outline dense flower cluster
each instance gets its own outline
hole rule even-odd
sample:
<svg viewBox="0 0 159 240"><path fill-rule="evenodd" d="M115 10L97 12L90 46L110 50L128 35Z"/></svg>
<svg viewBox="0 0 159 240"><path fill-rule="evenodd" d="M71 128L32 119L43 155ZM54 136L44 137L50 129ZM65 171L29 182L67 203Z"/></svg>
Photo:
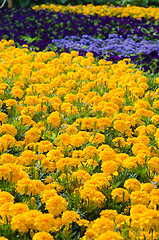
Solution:
<svg viewBox="0 0 159 240"><path fill-rule="evenodd" d="M10 233L16 240L18 235L23 239L42 239L46 240L57 239L73 239L78 236L80 240L125 239L129 236L132 239L157 239L159 235L159 216L158 212L159 198L158 186L159 182L159 160L158 156L159 136L158 126L159 122L158 86L159 78L148 79L145 73L139 70L126 58L115 64L104 59L96 60L90 51L84 56L80 56L76 50L70 53L41 52L29 51L24 45L22 49L14 47L14 40L1 40L0 45L0 89L1 93L0 110L0 211L1 218L0 229L1 239L10 239Z"/></svg>
<svg viewBox="0 0 159 240"><path fill-rule="evenodd" d="M93 52L94 56L100 59L105 59L114 63L127 57L131 58L132 63L142 66L146 71L154 69L156 73L159 68L158 42L159 38L159 22L154 20L158 18L158 8L141 8L137 7L116 8L105 6L100 7L101 11L106 12L102 14L98 11L94 15L93 13L99 8L91 5L74 7L54 6L52 7L43 5L42 10L38 11L39 7L35 7L34 9L6 9L0 10L0 22L4 22L0 27L0 39L4 39L8 40L13 39L18 47L27 44L29 49L42 51L47 49L47 51L56 51L60 54L62 52L70 52L74 50L78 51L80 55L84 56L88 52ZM17 89L11 89L15 97L17 93ZM76 39L80 42L76 42L71 36L76 36ZM133 12L137 12L139 17L131 13ZM112 14L108 13L107 9L112 12ZM78 9L82 9L79 11L75 11ZM121 11L125 14L120 14ZM21 90L21 96L23 93ZM81 10L86 9L87 11ZM20 89L18 93L20 94Z"/></svg>
<svg viewBox="0 0 159 240"><path fill-rule="evenodd" d="M33 9L38 10L45 9L58 12L58 11L63 12L69 11L71 13L78 13L86 15L93 15L97 14L101 16L110 16L110 17L114 16L121 17L125 17L130 16L134 18L139 19L144 18L142 17L150 18L154 17L157 21L159 18L159 8L155 8L151 7L151 6L147 8L134 6L127 5L126 7L119 7L103 5L101 6L94 6L93 4L83 5L72 6L68 5L67 6L57 5L59 6L52 4L48 5L42 4L41 6L37 5L33 7Z"/></svg>

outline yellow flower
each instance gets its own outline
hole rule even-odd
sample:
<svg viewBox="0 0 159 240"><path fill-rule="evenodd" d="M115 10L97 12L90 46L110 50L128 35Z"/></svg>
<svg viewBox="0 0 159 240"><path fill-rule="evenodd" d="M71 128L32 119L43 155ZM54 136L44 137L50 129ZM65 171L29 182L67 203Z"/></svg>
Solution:
<svg viewBox="0 0 159 240"><path fill-rule="evenodd" d="M12 218L10 212L10 207L15 204L11 202L6 202L0 206L0 215L3 221L6 223L6 219L10 222Z"/></svg>
<svg viewBox="0 0 159 240"><path fill-rule="evenodd" d="M73 211L65 211L62 215L62 221L65 226L69 226L69 224L71 224L73 222L77 222L80 218L80 216L77 212Z"/></svg>
<svg viewBox="0 0 159 240"><path fill-rule="evenodd" d="M111 220L114 220L118 214L116 210L106 209L107 210L102 210L100 214L100 216L108 218Z"/></svg>
<svg viewBox="0 0 159 240"><path fill-rule="evenodd" d="M80 189L81 198L85 200L88 204L88 201L93 205L100 207L102 207L105 199L107 198L101 193L101 192L94 189L88 186L84 187L81 191Z"/></svg>
<svg viewBox="0 0 159 240"><path fill-rule="evenodd" d="M17 185L16 189L18 193L23 194L32 195L30 194L34 195L36 192L36 187L33 181L33 180L27 178L23 178L23 179L17 181Z"/></svg>
<svg viewBox="0 0 159 240"><path fill-rule="evenodd" d="M83 118L82 121L81 130L88 130L86 129L90 130L94 129L94 127L96 120L95 118Z"/></svg>
<svg viewBox="0 0 159 240"><path fill-rule="evenodd" d="M159 205L159 189L153 189L150 193L151 201L154 205L155 204Z"/></svg>
<svg viewBox="0 0 159 240"><path fill-rule="evenodd" d="M22 152L19 158L20 159L17 159L16 163L23 164L27 166L32 165L30 164L34 165L36 160L37 160L37 157L35 152L30 150L26 150Z"/></svg>
<svg viewBox="0 0 159 240"><path fill-rule="evenodd" d="M0 139L0 151L7 151L8 148L12 148L16 143L16 140L12 135L8 134L4 134Z"/></svg>
<svg viewBox="0 0 159 240"><path fill-rule="evenodd" d="M26 124L27 126L32 125L33 125L34 122L30 116L28 115L23 114L23 115L20 116L19 119L20 120L22 124Z"/></svg>
<svg viewBox="0 0 159 240"><path fill-rule="evenodd" d="M38 143L38 152L43 153L50 151L53 149L53 144L49 141L40 141L40 143Z"/></svg>
<svg viewBox="0 0 159 240"><path fill-rule="evenodd" d="M118 163L112 160L108 161L110 160L107 161L103 163L102 162L101 168L105 175L108 176L112 174L116 174L114 173L118 170L119 164Z"/></svg>
<svg viewBox="0 0 159 240"><path fill-rule="evenodd" d="M55 217L56 217L61 213L67 210L67 204L66 200L62 197L57 195L58 196L55 196L50 199L46 202L46 208L49 212L50 213Z"/></svg>
<svg viewBox="0 0 159 240"><path fill-rule="evenodd" d="M94 220L92 225L92 229L96 231L96 235L98 236L105 232L110 231L114 231L115 225L115 223L111 220L105 217L101 216L102 217L95 219L97 220Z"/></svg>
<svg viewBox="0 0 159 240"><path fill-rule="evenodd" d="M14 203L16 204L12 204L9 209L11 217L13 217L17 215L22 214L25 212L28 212L29 210L28 205L23 203Z"/></svg>
<svg viewBox="0 0 159 240"><path fill-rule="evenodd" d="M7 115L5 113L1 112L0 113L0 122L1 124L5 123L7 119Z"/></svg>
<svg viewBox="0 0 159 240"><path fill-rule="evenodd" d="M13 96L13 97L21 99L23 97L23 93L24 94L22 89L18 87L13 87L11 92Z"/></svg>
<svg viewBox="0 0 159 240"><path fill-rule="evenodd" d="M127 200L131 197L130 196L127 190L122 188L116 188L114 189L113 189L111 193L113 200L116 200L118 202L124 202L129 201Z"/></svg>
<svg viewBox="0 0 159 240"><path fill-rule="evenodd" d="M92 141L93 144L97 144L96 143L98 144L106 142L105 141L105 135L100 133L96 133L94 137L93 137L91 141Z"/></svg>
<svg viewBox="0 0 159 240"><path fill-rule="evenodd" d="M36 226L35 225L35 220L38 216L42 215L42 212L41 212L37 210L31 210L27 212L25 212L23 213L25 220L26 218L26 223L29 229L37 230Z"/></svg>
<svg viewBox="0 0 159 240"><path fill-rule="evenodd" d="M54 225L54 221L55 221L52 214L48 213L44 213L46 214L41 214L36 217L35 219L35 223L34 223L37 230L42 231L50 232Z"/></svg>
<svg viewBox="0 0 159 240"><path fill-rule="evenodd" d="M0 191L0 206L3 206L1 205L7 202L14 203L14 196L13 196L8 192L4 191Z"/></svg>
<svg viewBox="0 0 159 240"><path fill-rule="evenodd" d="M29 130L25 132L25 137L24 141L28 144L33 142L37 142L40 138L41 132L38 128L34 127Z"/></svg>
<svg viewBox="0 0 159 240"><path fill-rule="evenodd" d="M11 228L13 231L18 230L20 232L24 233L29 231L29 229L27 225L26 220L24 217L23 213L21 214L19 214L13 217L11 223Z"/></svg>
<svg viewBox="0 0 159 240"><path fill-rule="evenodd" d="M48 233L44 231L36 233L35 233L33 237L33 240L54 240L54 238Z"/></svg>
<svg viewBox="0 0 159 240"><path fill-rule="evenodd" d="M91 176L87 171L83 170L79 170L81 169L77 170L76 172L73 172L73 177L74 177L78 180L79 184L83 185L85 182L91 178Z"/></svg>
<svg viewBox="0 0 159 240"><path fill-rule="evenodd" d="M137 191L133 191L130 196L131 203L134 205L137 204L142 204L146 206L148 205L150 201L150 197L148 193L144 192L145 191L135 190Z"/></svg>
<svg viewBox="0 0 159 240"><path fill-rule="evenodd" d="M131 178L126 180L125 179L124 188L125 188L129 191L133 191L140 190L141 189L140 184L140 182L136 179Z"/></svg>
<svg viewBox="0 0 159 240"><path fill-rule="evenodd" d="M157 157L153 157L148 161L148 165L151 171L153 171L155 173L159 173L159 158Z"/></svg>
<svg viewBox="0 0 159 240"><path fill-rule="evenodd" d="M125 121L121 120L115 120L114 123L114 129L118 130L116 131L124 132L129 130L129 128Z"/></svg>
<svg viewBox="0 0 159 240"><path fill-rule="evenodd" d="M100 236L95 239L97 240L121 240L124 238L117 233L112 231L106 231L106 232L100 235L98 235Z"/></svg>
<svg viewBox="0 0 159 240"><path fill-rule="evenodd" d="M77 147L78 148L82 146L84 144L85 140L81 135L80 137L77 133L77 135L72 135L71 138L71 144L73 147Z"/></svg>
<svg viewBox="0 0 159 240"><path fill-rule="evenodd" d="M52 198L52 197L57 196L57 191L54 189L48 189L50 190L45 190L43 191L41 197L40 195L41 201L43 204L45 203Z"/></svg>
<svg viewBox="0 0 159 240"><path fill-rule="evenodd" d="M10 163L14 163L16 158L15 157L14 155L6 153L3 153L0 157L0 162L1 164Z"/></svg>

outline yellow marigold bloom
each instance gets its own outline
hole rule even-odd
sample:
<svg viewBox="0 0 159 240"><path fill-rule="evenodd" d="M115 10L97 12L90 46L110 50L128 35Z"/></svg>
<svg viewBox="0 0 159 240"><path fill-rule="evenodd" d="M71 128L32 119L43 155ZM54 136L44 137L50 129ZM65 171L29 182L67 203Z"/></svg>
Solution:
<svg viewBox="0 0 159 240"><path fill-rule="evenodd" d="M24 233L29 231L29 229L26 222L26 219L25 219L23 214L19 214L17 215L12 218L11 224L11 228L14 232L17 228L18 231Z"/></svg>
<svg viewBox="0 0 159 240"><path fill-rule="evenodd" d="M20 116L19 119L20 120L22 124L26 124L27 126L32 125L33 125L34 122L30 116L28 115L23 114L23 115Z"/></svg>
<svg viewBox="0 0 159 240"><path fill-rule="evenodd" d="M101 168L105 175L108 176L112 174L116 174L115 173L118 169L119 166L118 163L112 160L108 161L110 160L107 161L103 163L102 162Z"/></svg>
<svg viewBox="0 0 159 240"><path fill-rule="evenodd" d="M131 178L126 180L125 179L124 188L125 188L129 191L136 191L141 189L140 182L136 179Z"/></svg>
<svg viewBox="0 0 159 240"><path fill-rule="evenodd" d="M62 133L64 134L60 134L57 138L57 141L59 141L59 144L64 145L66 148L71 142L71 136L67 133Z"/></svg>
<svg viewBox="0 0 159 240"><path fill-rule="evenodd" d="M123 137L117 137L112 140L112 141L115 145L117 147L125 147L126 146L126 142Z"/></svg>
<svg viewBox="0 0 159 240"><path fill-rule="evenodd" d="M0 240L8 240L8 238L2 237L0 237Z"/></svg>
<svg viewBox="0 0 159 240"><path fill-rule="evenodd" d="M34 192L35 195L40 194L41 194L41 193L45 188L45 187L44 183L40 180L35 180L33 179L32 181L35 187L35 194Z"/></svg>
<svg viewBox="0 0 159 240"><path fill-rule="evenodd" d="M37 157L35 152L30 150L26 150L22 152L19 158L16 162L22 164L26 165L27 166L31 165L32 163L34 166L36 159L37 161Z"/></svg>
<svg viewBox="0 0 159 240"><path fill-rule="evenodd" d="M73 174L73 177L77 178L77 179L80 185L81 183L82 185L88 180L91 178L91 175L87 172L86 171L81 169L80 171L80 169L75 172L73 172L72 176Z"/></svg>
<svg viewBox="0 0 159 240"><path fill-rule="evenodd" d="M0 164L10 163L14 163L16 158L15 157L14 155L6 153L3 153L0 157Z"/></svg>
<svg viewBox="0 0 159 240"><path fill-rule="evenodd" d="M154 114L154 112L150 110L147 110L143 108L140 108L136 110L136 112L140 117L144 117L151 118Z"/></svg>
<svg viewBox="0 0 159 240"><path fill-rule="evenodd" d="M142 108L147 109L151 109L151 106L149 102L147 101L145 101L140 99L136 101L134 105L135 108L137 109Z"/></svg>
<svg viewBox="0 0 159 240"><path fill-rule="evenodd" d="M85 187L80 191L81 197L83 199L88 203L88 198L90 203L91 202L94 206L95 205L99 207L102 207L105 199L106 199L104 195L101 192L94 189L90 187L87 186Z"/></svg>
<svg viewBox="0 0 159 240"><path fill-rule="evenodd" d="M34 195L36 192L36 187L33 181L33 180L27 178L23 178L23 179L17 181L17 185L16 189L18 193L23 194L32 195L30 194Z"/></svg>
<svg viewBox="0 0 159 240"><path fill-rule="evenodd" d="M26 106L28 107L24 107L21 111L21 115L30 115L32 118L36 113L37 111L36 106Z"/></svg>
<svg viewBox="0 0 159 240"><path fill-rule="evenodd" d="M154 188L155 190L155 186L151 183L143 183L139 186L141 186L141 190L147 192L149 195L150 193Z"/></svg>
<svg viewBox="0 0 159 240"><path fill-rule="evenodd" d="M16 140L12 135L8 134L4 134L0 139L0 151L7 151L8 147L11 148L16 144Z"/></svg>
<svg viewBox="0 0 159 240"><path fill-rule="evenodd" d="M74 158L64 157L66 158L61 158L56 164L56 166L59 171L63 171L65 169L63 168L67 168L71 167L69 168L75 167L79 166L77 165L80 164L81 160L78 158Z"/></svg>
<svg viewBox="0 0 159 240"><path fill-rule="evenodd" d="M50 213L55 217L56 217L61 213L67 210L67 204L66 200L62 197L58 195L56 196L55 196L50 199L46 202L46 208L49 212Z"/></svg>
<svg viewBox="0 0 159 240"><path fill-rule="evenodd" d="M72 135L77 134L77 130L78 131L76 127L77 126L72 125L68 125L66 129L67 132Z"/></svg>
<svg viewBox="0 0 159 240"><path fill-rule="evenodd" d="M114 123L114 129L115 129L120 132L124 132L129 130L129 128L125 121L121 120L115 120Z"/></svg>
<svg viewBox="0 0 159 240"><path fill-rule="evenodd" d="M77 212L73 211L65 211L62 215L62 221L65 226L69 226L69 224L71 224L73 222L77 222L80 218L80 216Z"/></svg>
<svg viewBox="0 0 159 240"><path fill-rule="evenodd" d="M57 191L54 189L47 189L49 190L45 190L43 191L41 197L40 195L41 201L43 204L45 203L52 198L52 197L57 196Z"/></svg>
<svg viewBox="0 0 159 240"><path fill-rule="evenodd" d="M21 99L23 97L23 93L24 94L22 89L18 87L13 87L11 92L13 96L13 97Z"/></svg>
<svg viewBox="0 0 159 240"><path fill-rule="evenodd" d="M51 161L55 161L56 163L59 159L64 157L64 156L59 149L55 148L57 149L51 149L47 154L47 158Z"/></svg>
<svg viewBox="0 0 159 240"><path fill-rule="evenodd" d="M85 142L85 140L81 135L80 137L77 133L77 135L72 135L71 138L71 144L73 147L77 147L78 148L82 146Z"/></svg>
<svg viewBox="0 0 159 240"><path fill-rule="evenodd" d="M40 141L40 143L38 143L38 152L43 153L47 152L53 149L53 144L49 141Z"/></svg>
<svg viewBox="0 0 159 240"><path fill-rule="evenodd" d="M95 173L95 175L94 173L89 181L88 179L84 186L84 189L86 186L87 190L89 188L96 190L102 189L102 187L105 187L110 186L110 185L108 181L108 177L103 173Z"/></svg>
<svg viewBox="0 0 159 240"><path fill-rule="evenodd" d="M42 215L42 212L41 212L37 210L31 210L27 212L25 212L23 213L25 220L26 218L26 223L29 229L37 230L36 226L35 225L35 220L38 216Z"/></svg>
<svg viewBox="0 0 159 240"><path fill-rule="evenodd" d="M151 120L154 125L158 125L159 123L159 115L155 114L157 115L152 116L151 119Z"/></svg>
<svg viewBox="0 0 159 240"><path fill-rule="evenodd" d="M84 157L86 159L94 158L94 157L98 156L99 152L97 148L94 146L86 146L83 150L83 152L81 152L82 156L80 157Z"/></svg>
<svg viewBox="0 0 159 240"><path fill-rule="evenodd" d="M1 216L3 221L6 223L6 219L10 222L12 218L10 214L10 207L15 204L11 202L7 202L3 204L0 206L0 216Z"/></svg>
<svg viewBox="0 0 159 240"><path fill-rule="evenodd" d="M118 214L116 210L106 209L107 210L102 210L100 214L100 216L108 218L111 220L114 220Z"/></svg>
<svg viewBox="0 0 159 240"><path fill-rule="evenodd" d="M153 157L148 161L148 165L151 171L153 171L155 173L159 173L159 158L157 157Z"/></svg>
<svg viewBox="0 0 159 240"><path fill-rule="evenodd" d="M98 237L97 236L96 240L121 240L124 238L117 233L112 231L106 231L106 232L102 234Z"/></svg>
<svg viewBox="0 0 159 240"><path fill-rule="evenodd" d="M5 123L7 119L7 115L5 113L1 112L0 113L0 122L1 124Z"/></svg>
<svg viewBox="0 0 159 240"><path fill-rule="evenodd" d="M159 205L159 189L153 189L150 193L151 201L154 205L155 204Z"/></svg>
<svg viewBox="0 0 159 240"><path fill-rule="evenodd" d="M13 105L13 107L17 106L17 101L13 99L7 99L9 100L5 100L6 105L8 108L9 110Z"/></svg>
<svg viewBox="0 0 159 240"><path fill-rule="evenodd" d="M7 202L14 203L14 196L13 196L9 193L5 191L0 191L0 206L3 206L1 205Z"/></svg>
<svg viewBox="0 0 159 240"><path fill-rule="evenodd" d="M10 213L10 214L12 217L18 215L19 214L23 214L24 212L28 212L29 210L28 205L23 203L14 203L16 204L12 204L9 209Z"/></svg>
<svg viewBox="0 0 159 240"><path fill-rule="evenodd" d="M105 135L100 133L96 133L94 137L90 139L93 139L91 140L93 144L97 144L96 143L98 144L106 142L105 141Z"/></svg>
<svg viewBox="0 0 159 240"><path fill-rule="evenodd" d="M88 228L87 229L85 233L84 240L87 239L85 240L95 239L96 235L96 231L92 229Z"/></svg>
<svg viewBox="0 0 159 240"><path fill-rule="evenodd" d="M122 188L116 188L114 189L113 189L111 193L113 200L116 200L118 202L124 202L129 201L127 200L131 197L130 196L127 190Z"/></svg>
<svg viewBox="0 0 159 240"><path fill-rule="evenodd" d="M153 102L153 106L155 109L159 109L159 100L157 100Z"/></svg>
<svg viewBox="0 0 159 240"><path fill-rule="evenodd" d="M7 181L16 182L19 180L23 178L28 178L29 180L29 176L23 169L22 171L22 167L13 163L5 163L7 164L0 165L0 179L9 180Z"/></svg>
<svg viewBox="0 0 159 240"><path fill-rule="evenodd" d="M104 162L112 160L113 162L116 158L116 153L112 148L108 147L109 148L105 148L104 150L99 153L99 159L100 159Z"/></svg>
<svg viewBox="0 0 159 240"><path fill-rule="evenodd" d="M92 117L88 118L83 118L82 121L81 130L88 130L86 129L90 130L94 129L95 124L96 120L96 118L90 118Z"/></svg>
<svg viewBox="0 0 159 240"><path fill-rule="evenodd" d="M117 224L117 228L122 228L125 224L125 223L129 224L130 222L130 217L122 214L118 214L115 219L115 224Z"/></svg>
<svg viewBox="0 0 159 240"><path fill-rule="evenodd" d="M92 225L92 229L96 231L97 236L98 236L103 233L107 231L114 231L115 225L115 223L111 220L108 218L104 217L100 216L102 217L96 219L96 220L93 221Z"/></svg>
<svg viewBox="0 0 159 240"><path fill-rule="evenodd" d="M28 144L33 142L37 142L40 138L41 132L38 128L34 127L29 130L25 132L25 137L24 141Z"/></svg>
<svg viewBox="0 0 159 240"><path fill-rule="evenodd" d="M45 213L47 214L42 214L38 215L35 219L35 223L34 223L37 230L42 231L44 231L49 232L52 228L54 225L54 220L55 222L53 215L49 213Z"/></svg>
<svg viewBox="0 0 159 240"><path fill-rule="evenodd" d="M104 117L106 118L101 118L97 119L97 128L101 130L103 133L104 129L105 128L109 128L110 127L112 122L111 119Z"/></svg>
<svg viewBox="0 0 159 240"><path fill-rule="evenodd" d="M77 136L85 138L84 139L84 143L87 143L88 142L90 137L90 133L89 133L86 131L79 131L77 135Z"/></svg>
<svg viewBox="0 0 159 240"><path fill-rule="evenodd" d="M133 191L130 196L131 203L135 205L136 204L142 204L146 206L148 205L150 201L150 197L149 194L143 191L137 190L138 191Z"/></svg>
<svg viewBox="0 0 159 240"><path fill-rule="evenodd" d="M145 150L146 147L145 144L141 143L135 143L132 148L132 151L135 156L137 155L140 150Z"/></svg>
<svg viewBox="0 0 159 240"><path fill-rule="evenodd" d="M41 232L35 233L33 237L33 240L54 240L54 238L52 237L53 236L48 233L44 231Z"/></svg>

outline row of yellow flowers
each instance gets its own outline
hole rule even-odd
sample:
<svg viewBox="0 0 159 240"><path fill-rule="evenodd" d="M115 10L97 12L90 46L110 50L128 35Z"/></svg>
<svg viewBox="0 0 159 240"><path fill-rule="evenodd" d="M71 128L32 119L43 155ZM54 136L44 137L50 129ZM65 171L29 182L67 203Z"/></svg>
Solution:
<svg viewBox="0 0 159 240"><path fill-rule="evenodd" d="M25 45L22 49L15 47L13 41L1 40L0 45L0 123L0 182L1 186L0 197L0 214L2 218L0 229L10 224L13 231L18 231L23 240L26 233L30 233L30 239L37 240L50 240L61 231L66 239L70 239L69 234L74 222L79 226L81 234L81 240L124 239L124 230L129 230L129 239L157 239L159 235L159 214L158 210L159 200L159 159L158 155L159 137L159 107L158 90L159 78L154 79L153 84L154 89L150 89L149 80L143 72L137 69L126 59L114 64L103 59L96 61L92 53L87 53L86 57L78 56L78 52L63 53L59 56L54 52L30 52ZM139 166L145 166L145 163L150 172L150 179L142 182L135 178L135 174L124 181L123 187L114 187L109 183L125 169L132 171ZM84 217L79 213L84 205L88 212L94 208L99 210L99 215L92 222L88 217ZM107 209L106 202L110 199L119 206L123 204L124 208L120 214L115 207ZM72 204L70 195L76 202ZM3 234L0 239L8 239ZM103 189L108 189L105 193Z"/></svg>
<svg viewBox="0 0 159 240"><path fill-rule="evenodd" d="M137 19L141 19L143 17L148 19L153 17L154 18L157 20L159 19L159 8L154 8L150 6L151 7L146 8L142 7L134 6L127 5L126 7L116 7L112 5L110 6L105 5L99 6L94 6L93 4L83 5L79 5L73 6L69 5L65 6L61 5L56 5L52 4L48 5L43 4L41 5L37 5L32 8L35 10L45 9L49 10L59 12L57 11L64 12L68 11L70 12L87 15L92 15L97 14L100 16L108 16L113 17L111 16L122 17L126 17L130 16Z"/></svg>

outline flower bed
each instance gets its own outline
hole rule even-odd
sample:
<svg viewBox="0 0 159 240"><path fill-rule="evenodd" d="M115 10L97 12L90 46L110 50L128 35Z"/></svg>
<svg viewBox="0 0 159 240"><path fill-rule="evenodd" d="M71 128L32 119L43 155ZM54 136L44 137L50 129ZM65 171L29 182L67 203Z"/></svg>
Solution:
<svg viewBox="0 0 159 240"><path fill-rule="evenodd" d="M159 23L153 18L149 19L143 18L139 20L129 16L121 18L114 16L105 16L101 17L97 15L91 16L82 15L80 14L64 12L65 13L47 11L45 10L37 11L30 9L21 9L11 10L5 9L1 10L0 21L4 23L0 28L0 39L13 39L17 45L28 44L29 48L38 51L42 51L45 49L50 50L48 49L54 50L52 41L56 39L64 39L75 35L75 36L80 38L88 32L94 42L99 45L99 41L103 40L102 49L104 44L104 49L107 48L106 50L100 51L99 46L93 49L94 56L99 58L104 58L115 63L119 60L121 60L125 57L131 58L132 62L142 66L146 71L151 70L150 65L158 73L159 65L158 43L159 37ZM117 34L119 42L117 47L115 46L113 41L117 41L116 36L110 43L107 39L110 34ZM147 41L146 47L141 50L141 46L143 43L143 39ZM111 49L103 43L107 41L111 45ZM70 48L64 46L64 51L70 52ZM58 53L62 53L62 49L57 46ZM85 49L81 51L84 56L87 51ZM130 43L129 38L133 38ZM83 45L84 49L88 47ZM122 43L124 39L125 43ZM77 51L77 48L73 49ZM120 47L122 51L119 51ZM126 47L129 49L124 49Z"/></svg>
<svg viewBox="0 0 159 240"><path fill-rule="evenodd" d="M79 43L83 38L85 46L91 51L89 43L97 44L94 54L85 50L86 55L80 56L80 48L75 51L68 48L71 53L50 51L35 51L29 49L28 44L18 48L17 43L21 44L23 32L18 37L18 32L25 25L24 14L18 16L24 20L22 25L10 33L9 38L13 35L16 40L0 40L0 47L0 178L0 240L24 239L43 240L59 239L72 240L78 239L82 240L141 239L159 239L159 159L158 155L159 141L159 107L158 92L159 78L158 74L150 74L139 69L132 63L128 53L114 54L117 62L102 58L95 58L95 53L102 51L102 44L109 46L112 41L125 46L127 41L134 44L134 49L142 54L141 44L144 39L144 35L135 43L134 35L130 38L119 38L117 34L109 35L108 39L97 40L94 36L82 35L76 36ZM149 46L146 55L158 54L158 46L151 41L158 41L158 35L148 41ZM45 16L51 12L28 10L28 22L30 18L30 12ZM30 32L30 39L34 38L33 31L35 21L32 21L32 29L30 24L24 30ZM55 16L71 18L71 14L51 13ZM13 10L13 16L8 17L8 23L15 18L19 10ZM138 20L128 17L129 19L147 24L145 19ZM153 27L157 29L158 24L151 19ZM29 46L36 47L37 42L32 41ZM46 45L40 35L41 46ZM73 39L70 34L64 41ZM90 17L82 15L86 22ZM39 29L42 23L39 18ZM124 59L117 61L122 55ZM136 51L132 57L136 58ZM108 53L113 50L108 48ZM21 10L23 14L27 10Z"/></svg>

